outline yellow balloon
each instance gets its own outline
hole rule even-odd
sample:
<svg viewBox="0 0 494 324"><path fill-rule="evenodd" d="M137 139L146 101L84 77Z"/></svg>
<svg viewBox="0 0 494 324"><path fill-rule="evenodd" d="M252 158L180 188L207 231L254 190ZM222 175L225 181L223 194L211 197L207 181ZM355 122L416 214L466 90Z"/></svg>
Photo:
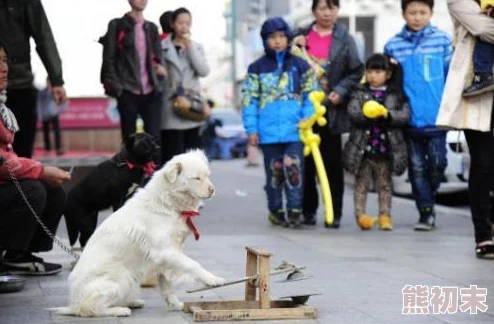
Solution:
<svg viewBox="0 0 494 324"><path fill-rule="evenodd" d="M321 91L312 91L309 95L309 99L314 106L315 112L310 118L299 123L299 129L300 138L304 146L304 156L308 156L312 153L323 197L325 208L325 222L326 226L331 225L334 220L334 212L328 178L320 152L319 147L321 140L320 136L314 133L312 129L313 125L316 123L321 127L326 125L327 121L324 116L326 112L326 108L321 104L326 95Z"/></svg>
<svg viewBox="0 0 494 324"><path fill-rule="evenodd" d="M363 106L362 107L362 111L364 115L368 118L373 119L379 117L388 115L387 114L387 109L381 104L376 101L372 100L368 100L370 101L365 102Z"/></svg>

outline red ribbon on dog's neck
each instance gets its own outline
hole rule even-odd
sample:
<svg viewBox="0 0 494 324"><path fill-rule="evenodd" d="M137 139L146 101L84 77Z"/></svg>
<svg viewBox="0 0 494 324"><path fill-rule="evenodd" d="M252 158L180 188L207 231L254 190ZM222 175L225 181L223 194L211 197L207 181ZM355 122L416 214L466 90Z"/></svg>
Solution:
<svg viewBox="0 0 494 324"><path fill-rule="evenodd" d="M134 165L133 163L127 160L126 163L130 170L131 170L134 168L141 168L143 169L146 176L149 177L153 174L156 168L156 164L152 161L145 164L141 166Z"/></svg>
<svg viewBox="0 0 494 324"><path fill-rule="evenodd" d="M195 211L183 211L182 210L181 215L185 219L186 223L189 228L193 233L196 240L199 240L200 236L200 234L196 227L195 226L192 220L192 217L198 216L200 215L199 212Z"/></svg>

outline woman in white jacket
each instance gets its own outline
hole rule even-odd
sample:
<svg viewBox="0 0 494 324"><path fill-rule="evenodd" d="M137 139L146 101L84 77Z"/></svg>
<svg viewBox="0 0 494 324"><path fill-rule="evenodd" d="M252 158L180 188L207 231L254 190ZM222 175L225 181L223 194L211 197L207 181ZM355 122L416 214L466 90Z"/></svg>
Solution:
<svg viewBox="0 0 494 324"><path fill-rule="evenodd" d="M165 99L163 104L161 120L161 144L162 158L161 163L164 164L168 161L175 155L183 153L189 149L200 147L200 138L199 133L200 127L204 122L192 121L181 117L174 113L172 108L173 100L173 95L179 86L197 93L201 91L199 81L200 77L206 77L210 71L204 50L202 45L190 39L190 31L192 19L191 13L185 8L179 8L173 12L172 19L171 18L173 33L168 37L162 41L162 47L164 54L164 59L167 65L169 80L168 88L165 92Z"/></svg>
<svg viewBox="0 0 494 324"><path fill-rule="evenodd" d="M462 98L462 92L469 84L473 70L472 53L476 37L480 38L487 42L494 43L494 19L481 12L480 7L475 0L447 0L448 9L455 23L456 45L455 52L450 67L439 115L437 121L438 125L464 130L470 151L471 161L469 181L469 190L472 218L474 226L477 258L494 259L494 247L491 224L490 220L492 216L490 192L494 190L494 122L493 93L491 92L471 98Z"/></svg>

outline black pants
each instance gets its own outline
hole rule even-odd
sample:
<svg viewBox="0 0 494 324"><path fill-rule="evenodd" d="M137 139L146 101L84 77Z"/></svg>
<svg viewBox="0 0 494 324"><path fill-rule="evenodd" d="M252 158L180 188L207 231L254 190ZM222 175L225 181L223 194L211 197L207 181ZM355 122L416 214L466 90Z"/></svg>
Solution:
<svg viewBox="0 0 494 324"><path fill-rule="evenodd" d="M491 220L492 214L490 192L494 190L494 136L492 132L483 132L466 130L464 131L470 152L471 161L469 179L469 192L472 220L474 225L475 239L476 243L492 240Z"/></svg>
<svg viewBox="0 0 494 324"><path fill-rule="evenodd" d="M35 252L50 251L53 245L53 241L42 229L39 225L13 183L0 185L0 247L6 250L29 252ZM39 181L31 180L21 180L20 183L22 190L36 213L45 225L52 233L56 233L57 228L63 212L66 198L64 190L61 186L50 186Z"/></svg>
<svg viewBox="0 0 494 324"><path fill-rule="evenodd" d="M328 127L320 127L315 125L313 130L321 136L320 150L328 178L331 192L335 219L340 219L342 214L344 187L341 136L340 134L332 134ZM312 215L316 213L318 208L319 198L316 179L317 175L314 161L312 155L305 158L305 181L304 190L303 211L304 215Z"/></svg>
<svg viewBox="0 0 494 324"><path fill-rule="evenodd" d="M487 73L491 74L492 72L494 61L494 44L489 43L484 41L479 38L477 38L474 49L473 55L474 73Z"/></svg>
<svg viewBox="0 0 494 324"><path fill-rule="evenodd" d="M36 108L37 102L37 89L8 89L8 93L6 105L12 110L17 120L20 129L15 135L13 147L18 156L23 157L32 158L36 130L37 114Z"/></svg>
<svg viewBox="0 0 494 324"><path fill-rule="evenodd" d="M118 109L120 116L121 129L122 133L122 138L126 138L136 132L136 123L138 115L142 118L145 132L154 136L159 143L161 116L161 109L162 97L160 93L155 92L145 95L139 95L125 90L118 99Z"/></svg>
<svg viewBox="0 0 494 324"><path fill-rule="evenodd" d="M55 116L47 120L43 121L43 126L44 146L46 151L50 151L52 147L51 145L50 132L50 126L52 127L54 135L55 145L56 150L60 150L62 149L61 140L61 132L60 128L59 117Z"/></svg>
<svg viewBox="0 0 494 324"><path fill-rule="evenodd" d="M176 155L184 153L190 149L201 148L201 143L199 133L200 127L195 127L195 128L183 130L161 130L161 149L162 155L161 162L163 165L170 160Z"/></svg>

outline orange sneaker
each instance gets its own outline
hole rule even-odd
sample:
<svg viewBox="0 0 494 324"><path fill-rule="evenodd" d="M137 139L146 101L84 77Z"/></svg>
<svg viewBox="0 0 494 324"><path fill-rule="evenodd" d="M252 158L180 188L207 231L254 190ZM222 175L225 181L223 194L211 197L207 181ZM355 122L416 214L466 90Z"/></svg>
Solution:
<svg viewBox="0 0 494 324"><path fill-rule="evenodd" d="M393 224L390 216L386 215L381 215L379 218L379 226L380 230L391 231L393 228Z"/></svg>
<svg viewBox="0 0 494 324"><path fill-rule="evenodd" d="M371 230L374 225L375 221L376 223L376 218L370 216L366 214L360 214L357 218L357 223L359 227L363 230Z"/></svg>

